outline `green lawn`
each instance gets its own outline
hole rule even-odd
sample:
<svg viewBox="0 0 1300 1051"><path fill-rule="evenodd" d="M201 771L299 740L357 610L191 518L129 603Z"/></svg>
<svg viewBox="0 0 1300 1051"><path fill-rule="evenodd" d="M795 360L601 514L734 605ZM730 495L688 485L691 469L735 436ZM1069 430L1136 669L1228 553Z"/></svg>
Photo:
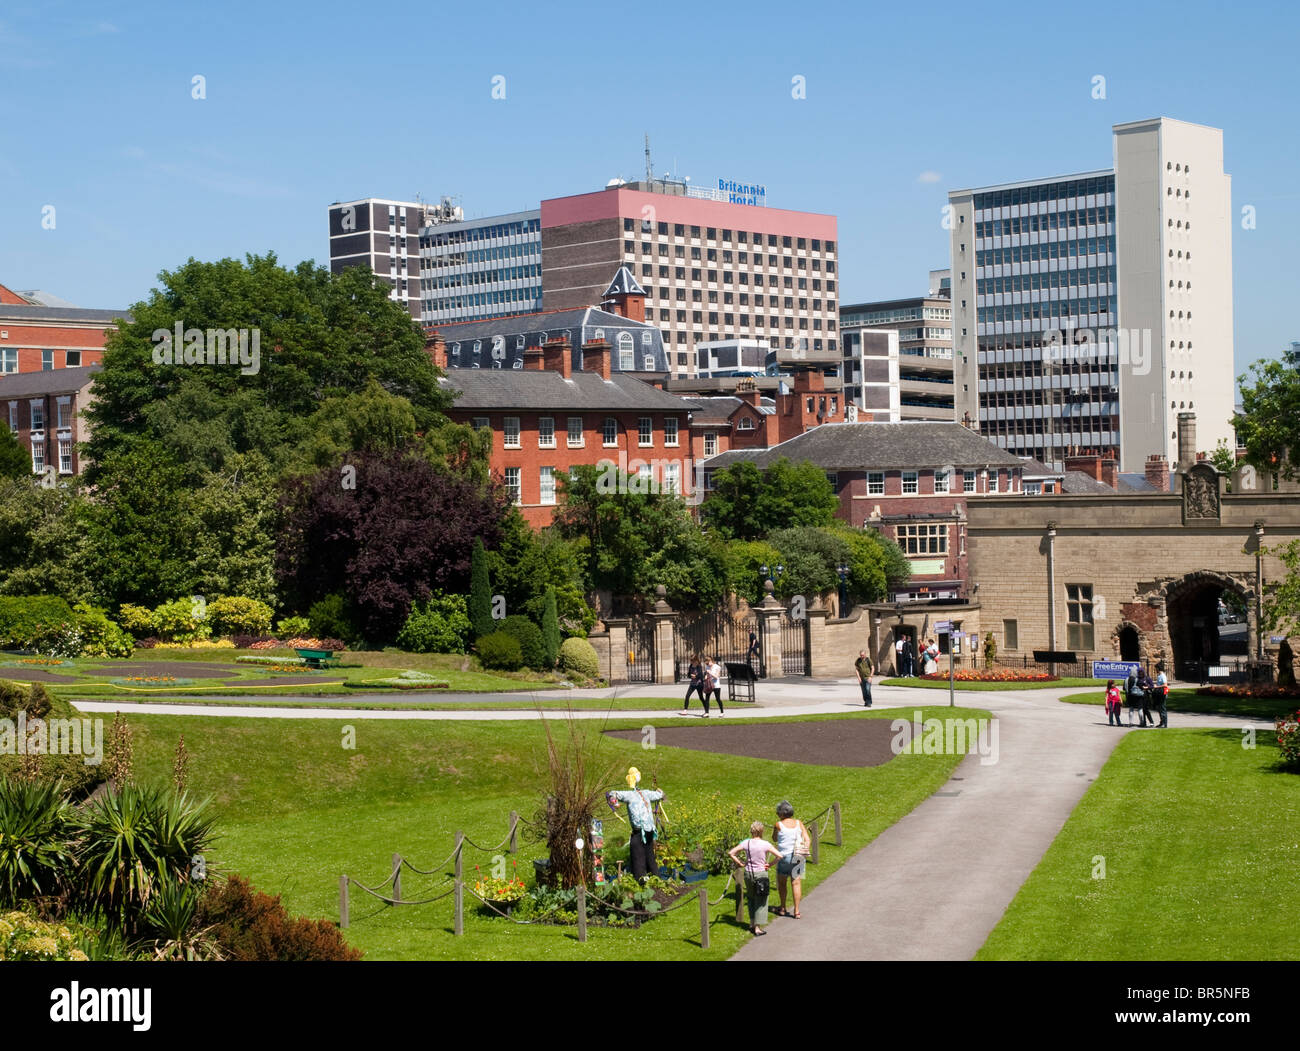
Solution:
<svg viewBox="0 0 1300 1051"><path fill-rule="evenodd" d="M437 699L403 704L395 700L375 699L377 695L349 691L347 696L299 700L294 693L286 696L270 691L258 696L186 696L177 692L148 696L115 694L114 698L126 709L135 704L169 704L216 707L226 706L319 709L343 709L367 711L399 711L422 710L451 711L508 711L531 712L538 710L561 712L570 708L576 711L681 711L681 699L660 697L648 698L627 697L595 698L533 697L516 689L508 699L497 701L448 701ZM701 710L696 706L691 712L698 716ZM391 691L393 697L402 697L402 693ZM738 703L733 712L743 710Z"/></svg>
<svg viewBox="0 0 1300 1051"><path fill-rule="evenodd" d="M1087 686L1093 686L1098 680L1088 678L1065 677L1049 682L993 682L953 681L953 688L958 691L999 691ZM948 690L949 686L948 680L927 680L916 678L897 677L880 680L880 685L893 686L902 686Z"/></svg>
<svg viewBox="0 0 1300 1051"><path fill-rule="evenodd" d="M1295 904L1300 891L1300 775L1280 771L1275 736L1260 731L1253 750L1244 749L1240 730L1174 730L1125 736L977 956L980 960L1294 960L1300 953L1300 929L1295 920ZM1099 857L1104 858L1105 878L1092 878Z"/></svg>
<svg viewBox="0 0 1300 1051"><path fill-rule="evenodd" d="M397 652L345 652L341 667L325 669L315 675L311 684L290 686L267 686L267 679L307 673L311 670L270 672L255 664L235 662L237 655L295 657L292 650L259 651L224 648L160 648L136 651L131 658L120 660L79 658L64 666L48 668L53 673L78 676L76 683L47 683L47 689L66 698L135 698L220 697L244 693L267 696L354 697L356 688L341 684L385 678L402 669L435 674L448 684L449 691L495 693L544 691L559 688L561 676L529 672L485 672L474 658L460 655L412 654ZM115 684L110 680L138 675L143 666L162 662L197 662L229 665L230 673L218 679L196 679L192 684L173 687ZM7 666L23 658L0 656L0 678L6 678Z"/></svg>
<svg viewBox="0 0 1300 1051"><path fill-rule="evenodd" d="M449 854L457 828L485 846L504 838L511 808L530 817L538 804L544 755L542 727L534 721L482 722L357 722L355 751L341 747L347 725L311 720L200 719L133 714L137 779L170 778L176 738L183 731L191 757L191 788L214 795L222 835L209 862L217 869L239 871L265 891L281 894L293 912L337 919L339 875L345 872L373 886L388 878L391 853L401 852L420 868L430 868ZM657 773L670 821L675 807L718 797L770 822L775 801L788 796L806 820L836 799L843 804L845 846L823 845L821 865L809 867L808 888L945 783L961 756L903 755L872 769L813 766L743 758L602 738L601 752L621 770L637 764L648 784ZM354 891L349 939L374 959L724 959L750 935L731 921L731 905L712 910L712 948L705 953L698 945L698 909L692 903L635 931L592 929L587 945L577 943L575 928L516 925L480 916L467 905L466 935L453 938L451 899L426 906L389 908ZM403 888L406 898L426 897L443 878L407 874ZM537 844L524 844L515 859L531 883L531 859L545 854ZM491 854L467 853L466 871L489 870ZM624 828L611 817L605 829L613 845ZM710 899L719 895L725 878L711 878ZM641 722L609 721L608 728L639 728ZM892 713L862 712L853 718L891 718Z"/></svg>
<svg viewBox="0 0 1300 1051"><path fill-rule="evenodd" d="M1296 699L1234 698L1201 695L1193 688L1176 688L1170 690L1166 706L1170 713L1212 714L1254 720L1274 721L1280 716L1294 713L1300 705ZM1105 690L1095 692L1079 693L1064 696L1059 700L1069 703L1104 705Z"/></svg>

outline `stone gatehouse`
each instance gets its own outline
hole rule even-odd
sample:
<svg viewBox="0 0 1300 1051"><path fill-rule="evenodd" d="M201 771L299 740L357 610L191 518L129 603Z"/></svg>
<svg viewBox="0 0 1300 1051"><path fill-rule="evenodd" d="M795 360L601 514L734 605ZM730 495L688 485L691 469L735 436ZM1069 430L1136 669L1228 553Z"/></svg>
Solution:
<svg viewBox="0 0 1300 1051"><path fill-rule="evenodd" d="M1036 650L1075 651L1081 658L1165 660L1176 678L1224 658L1217 605L1225 593L1236 593L1248 610L1242 659L1271 662L1273 646L1258 628L1261 597L1284 571L1273 551L1300 536L1300 497L1291 485L1258 492L1238 483L1235 493L1223 493L1225 477L1203 462L1180 476L1179 492L986 497L968 500L967 532L971 579L984 630L995 633L1000 656L1018 657Z"/></svg>

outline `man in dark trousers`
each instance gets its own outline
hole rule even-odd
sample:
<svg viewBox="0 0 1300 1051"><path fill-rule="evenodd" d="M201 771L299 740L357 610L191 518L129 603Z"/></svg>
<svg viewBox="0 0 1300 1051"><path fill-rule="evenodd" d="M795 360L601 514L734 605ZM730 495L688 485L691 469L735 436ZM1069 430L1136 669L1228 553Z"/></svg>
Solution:
<svg viewBox="0 0 1300 1051"><path fill-rule="evenodd" d="M632 766L625 779L629 789L607 792L607 800L612 809L617 810L618 801L627 803L630 829L629 859L632 875L639 881L643 881L646 875L659 875L655 860L655 849L657 825L654 805L666 796L660 789L644 790L638 787L641 777L639 770Z"/></svg>
<svg viewBox="0 0 1300 1051"><path fill-rule="evenodd" d="M902 675L906 677L913 677L915 673L915 655L910 636L904 636L903 643L902 654L903 666Z"/></svg>
<svg viewBox="0 0 1300 1051"><path fill-rule="evenodd" d="M859 682L865 707L872 707L872 700L870 678L874 671L874 665L865 650L861 650L859 657L855 664L855 669Z"/></svg>

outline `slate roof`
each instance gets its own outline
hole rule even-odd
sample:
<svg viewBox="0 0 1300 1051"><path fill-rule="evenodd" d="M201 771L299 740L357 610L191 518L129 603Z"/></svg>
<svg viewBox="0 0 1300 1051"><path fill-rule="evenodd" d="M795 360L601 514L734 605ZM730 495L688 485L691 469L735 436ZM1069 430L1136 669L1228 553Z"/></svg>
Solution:
<svg viewBox="0 0 1300 1051"><path fill-rule="evenodd" d="M715 397L685 397L681 398L693 415L692 425L726 423L742 402L740 398L733 396L717 396ZM771 415L776 411L772 399L760 399L759 412L764 415Z"/></svg>
<svg viewBox="0 0 1300 1051"><path fill-rule="evenodd" d="M111 323L120 318L130 322L132 318L130 312L125 310L72 308L56 307L36 304L28 305L0 304L0 318L13 322L34 321L90 322Z"/></svg>
<svg viewBox="0 0 1300 1051"><path fill-rule="evenodd" d="M1062 476L1064 472L1055 470L1040 461L1030 457L1022 457L1024 468L1022 476L1026 479L1051 478Z"/></svg>
<svg viewBox="0 0 1300 1051"><path fill-rule="evenodd" d="M1083 471L1066 471L1062 484L1062 491L1067 494L1083 495L1096 494L1114 494L1115 490Z"/></svg>
<svg viewBox="0 0 1300 1051"><path fill-rule="evenodd" d="M476 361L480 368L522 369L524 349L541 346L549 339L567 334L572 350L574 370L580 368L581 344L597 339L596 330L600 329L611 346L613 372L620 371L617 332L628 331L634 335L634 363L643 367L646 354L654 355L654 369L638 368L632 371L665 374L669 369L662 333L657 327L609 312L594 306L505 316L477 321L429 326L437 331L445 344L449 369L474 368ZM498 367L491 355L494 337L502 337L504 355ZM475 340L481 344L476 359L473 348ZM642 343L643 334L649 335L649 344Z"/></svg>
<svg viewBox="0 0 1300 1051"><path fill-rule="evenodd" d="M645 291L635 279L626 265L620 267L612 281L603 294L602 301L618 295L627 294L646 295Z"/></svg>
<svg viewBox="0 0 1300 1051"><path fill-rule="evenodd" d="M766 450L730 450L708 460L706 465L712 470L740 460L751 460L762 468L784 456L794 462L808 461L828 471L943 466L966 468L990 466L1022 467L1022 460L958 423L917 423L840 423L824 424Z"/></svg>
<svg viewBox="0 0 1300 1051"><path fill-rule="evenodd" d="M11 398L36 397L53 394L68 394L82 389L101 367L98 363L86 366L16 373L0 376L0 400Z"/></svg>
<svg viewBox="0 0 1300 1051"><path fill-rule="evenodd" d="M595 372L574 372L568 381L559 372L547 370L461 370L452 370L440 381L446 388L463 392L453 405L459 410L500 411L506 409L539 410L652 410L684 413L691 410L683 399L668 394L629 375L614 373L608 382Z"/></svg>

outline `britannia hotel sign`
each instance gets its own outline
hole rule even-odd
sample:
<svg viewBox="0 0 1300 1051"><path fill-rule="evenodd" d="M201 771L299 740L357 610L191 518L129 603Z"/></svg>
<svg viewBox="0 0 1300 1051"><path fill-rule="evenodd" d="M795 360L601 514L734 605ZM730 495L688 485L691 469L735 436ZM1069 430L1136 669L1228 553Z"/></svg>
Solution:
<svg viewBox="0 0 1300 1051"><path fill-rule="evenodd" d="M717 188L689 187L687 191L688 195L721 202L747 205L766 206L766 185L740 183L724 179L717 179Z"/></svg>

